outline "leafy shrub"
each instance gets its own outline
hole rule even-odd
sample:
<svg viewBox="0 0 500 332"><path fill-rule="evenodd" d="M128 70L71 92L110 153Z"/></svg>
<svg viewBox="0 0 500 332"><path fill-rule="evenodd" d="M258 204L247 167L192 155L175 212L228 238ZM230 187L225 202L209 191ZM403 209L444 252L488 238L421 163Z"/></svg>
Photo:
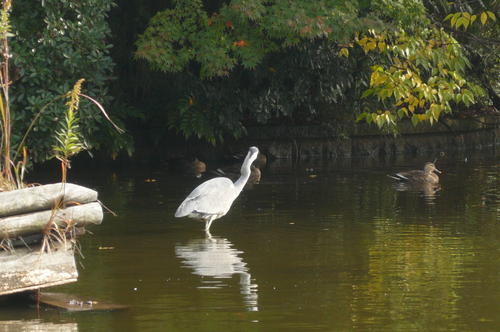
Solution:
<svg viewBox="0 0 500 332"><path fill-rule="evenodd" d="M103 103L108 108L112 100L108 93L108 85L112 77L113 62L109 55L110 45L105 42L110 32L106 21L108 12L113 4L113 0L53 0L37 1L17 0L14 5L11 19L15 35L11 42L13 68L12 73L13 82L11 102L14 119L13 144L17 144L31 121L44 105L72 88L73 83L82 77L86 79L86 92ZM82 134L87 140L88 147L99 148L110 147L110 143L115 144L115 148L125 147L124 138L119 137L87 101L82 101L79 115ZM50 157L51 147L54 143L54 129L60 118L64 117L64 105L55 103L46 109L34 127L27 142L34 161L42 161Z"/></svg>

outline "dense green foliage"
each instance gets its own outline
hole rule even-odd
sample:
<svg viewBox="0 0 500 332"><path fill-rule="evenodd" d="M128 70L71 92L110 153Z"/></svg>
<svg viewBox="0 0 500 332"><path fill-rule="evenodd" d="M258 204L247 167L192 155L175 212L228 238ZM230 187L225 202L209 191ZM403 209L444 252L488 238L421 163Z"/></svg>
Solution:
<svg viewBox="0 0 500 332"><path fill-rule="evenodd" d="M242 137L249 126L270 125L320 124L338 134L347 133L356 120L374 123L385 130L396 131L401 121L434 124L443 116L473 108L500 107L498 95L498 1L363 0L312 1L300 0L173 0L160 3L153 0L115 0L115 7L112 0L75 0L32 2L16 0L12 19L14 36L12 40L12 100L14 123L13 141L17 143L36 114L55 97L64 94L79 78L85 78L84 91L103 103L112 118L126 124L139 144L156 144L177 131L187 137L197 137L215 144L231 137ZM82 101L79 115L81 132L89 147L105 148L109 153L132 148L130 136L117 135L86 99ZM57 102L46 108L29 137L28 145L35 160L45 160L55 142L54 131L64 114L64 102Z"/></svg>
<svg viewBox="0 0 500 332"><path fill-rule="evenodd" d="M500 110L500 93L499 88L500 66L500 26L497 20L497 16L500 11L500 1L496 0L485 0L481 1L465 0L451 2L442 0L436 1L425 1L429 14L435 24L442 27L459 42L468 59L470 60L470 68L467 72L468 79L472 80L484 88L487 93L487 98L480 101L483 104L492 104L496 110Z"/></svg>
<svg viewBox="0 0 500 332"><path fill-rule="evenodd" d="M138 39L136 57L147 60L156 71L185 73L185 80L177 104L170 104L167 110L170 127L179 130L187 136L196 135L214 143L227 135L240 136L249 123L322 123L335 126L358 119L376 123L380 127L395 131L399 121L410 119L415 125L421 122L434 124L443 113L450 113L460 105L470 106L485 94L477 80L469 79L470 62L462 46L446 31L437 23L424 3L418 0L331 1L275 1L241 0L213 2L192 1L174 1L173 7L160 12L152 18L148 27Z"/></svg>
<svg viewBox="0 0 500 332"><path fill-rule="evenodd" d="M106 41L110 31L107 22L107 14L113 4L112 0L87 0L77 1L65 0L28 1L16 0L13 7L12 21L14 36L11 41L13 69L11 69L13 78L11 103L14 117L13 142L18 142L38 112L56 97L65 94L78 79L86 78L84 89L87 94L101 101L106 107L110 106L112 100L108 92L114 62L109 55L110 46ZM30 153L35 161L43 161L50 156L52 146L55 142L54 129L64 116L65 105L62 101L52 104L46 108L28 137ZM96 148L105 147L116 150L124 146L124 140L115 133L89 102L83 100L79 112L81 131L89 146Z"/></svg>
<svg viewBox="0 0 500 332"><path fill-rule="evenodd" d="M351 24L344 24L349 20L356 20L357 9L351 1L277 1L238 0L227 3L221 1L216 12L208 13L201 0L191 0L187 1L175 1L175 7L161 12L154 16L145 32L138 40L138 49L136 55L147 60L156 68L163 71L181 71L193 60L200 64L200 77L210 77L226 75L239 64L248 69L252 69L262 62L265 55L283 48L296 45L305 40L329 36L334 31L337 39L349 36L353 32Z"/></svg>
<svg viewBox="0 0 500 332"><path fill-rule="evenodd" d="M228 134L238 137L245 133L245 127L249 125L278 125L317 124L327 122L334 131L353 124L352 109L359 108L361 101L357 97L367 87L364 83L369 77L367 71L357 71L365 64L355 58L337 57L337 47L325 40L306 42L292 52L282 51L269 56L254 70L237 69L228 77L203 80L192 76L182 84L184 90L189 94L187 98L180 98L178 105L173 105L168 114L168 122L171 128L176 128L188 136L197 135L213 143L220 141Z"/></svg>
<svg viewBox="0 0 500 332"><path fill-rule="evenodd" d="M346 90L353 82L355 74L334 66L349 62L336 56L337 46L323 42L335 29L337 38L346 40L356 31L352 28L363 23L356 16L357 9L350 0L334 4L330 1L308 2L275 1L272 6L258 1L240 1L212 3L210 7L200 1L176 1L174 8L161 11L154 16L144 34L138 38L136 57L148 60L156 69L167 72L182 72L174 77L182 86L175 103L170 103L166 108L169 127L178 130L188 137L194 135L212 142L222 141L225 136L239 137L244 134L246 125L257 123L292 123L301 120L315 120L325 104L333 100L340 102ZM352 25L344 24L349 20L355 20ZM346 76L332 81L341 73Z"/></svg>

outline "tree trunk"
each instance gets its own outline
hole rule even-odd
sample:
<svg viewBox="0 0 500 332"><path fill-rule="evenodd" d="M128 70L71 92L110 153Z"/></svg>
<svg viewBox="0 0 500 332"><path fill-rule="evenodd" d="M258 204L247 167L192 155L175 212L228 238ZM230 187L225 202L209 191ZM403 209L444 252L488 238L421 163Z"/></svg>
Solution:
<svg viewBox="0 0 500 332"><path fill-rule="evenodd" d="M32 234L41 233L45 230L52 220L58 226L65 229L68 225L72 225L76 227L80 227L91 224L101 224L103 217L102 206L98 202L88 203L89 204L78 205L54 211L50 210L20 215L6 217L0 219L0 239L7 238L13 238Z"/></svg>
<svg viewBox="0 0 500 332"><path fill-rule="evenodd" d="M82 204L97 201L98 196L97 192L88 188L69 183L57 183L52 184L28 188L0 193L0 217L22 214L29 212L37 211L50 210L55 207L58 203L73 202Z"/></svg>

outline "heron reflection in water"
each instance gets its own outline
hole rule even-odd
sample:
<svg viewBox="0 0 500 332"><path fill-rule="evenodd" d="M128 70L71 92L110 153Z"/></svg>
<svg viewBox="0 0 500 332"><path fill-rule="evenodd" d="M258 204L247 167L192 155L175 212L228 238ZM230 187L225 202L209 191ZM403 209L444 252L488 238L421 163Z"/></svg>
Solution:
<svg viewBox="0 0 500 332"><path fill-rule="evenodd" d="M184 245L178 244L175 249L176 256L182 259L184 266L191 268L193 274L214 279L225 279L232 278L233 275L239 275L240 281L240 292L249 311L258 311L258 305L257 284L252 283L252 279L245 262L240 256L243 252L233 248L233 244L225 238L213 237L209 233L206 238L193 240ZM216 286L210 282L204 281L214 287L220 288L225 285L221 282Z"/></svg>

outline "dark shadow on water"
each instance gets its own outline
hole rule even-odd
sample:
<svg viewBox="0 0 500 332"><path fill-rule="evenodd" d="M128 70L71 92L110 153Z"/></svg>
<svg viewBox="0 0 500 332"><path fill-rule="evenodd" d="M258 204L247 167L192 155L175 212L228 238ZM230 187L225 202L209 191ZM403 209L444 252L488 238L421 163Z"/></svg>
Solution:
<svg viewBox="0 0 500 332"><path fill-rule="evenodd" d="M32 331L46 331L50 332L54 331L69 332L73 332L78 331L78 323L67 317L61 319L60 311L52 308L44 307L37 308L33 298L33 294L27 293L16 294L0 297L0 331L5 332Z"/></svg>

